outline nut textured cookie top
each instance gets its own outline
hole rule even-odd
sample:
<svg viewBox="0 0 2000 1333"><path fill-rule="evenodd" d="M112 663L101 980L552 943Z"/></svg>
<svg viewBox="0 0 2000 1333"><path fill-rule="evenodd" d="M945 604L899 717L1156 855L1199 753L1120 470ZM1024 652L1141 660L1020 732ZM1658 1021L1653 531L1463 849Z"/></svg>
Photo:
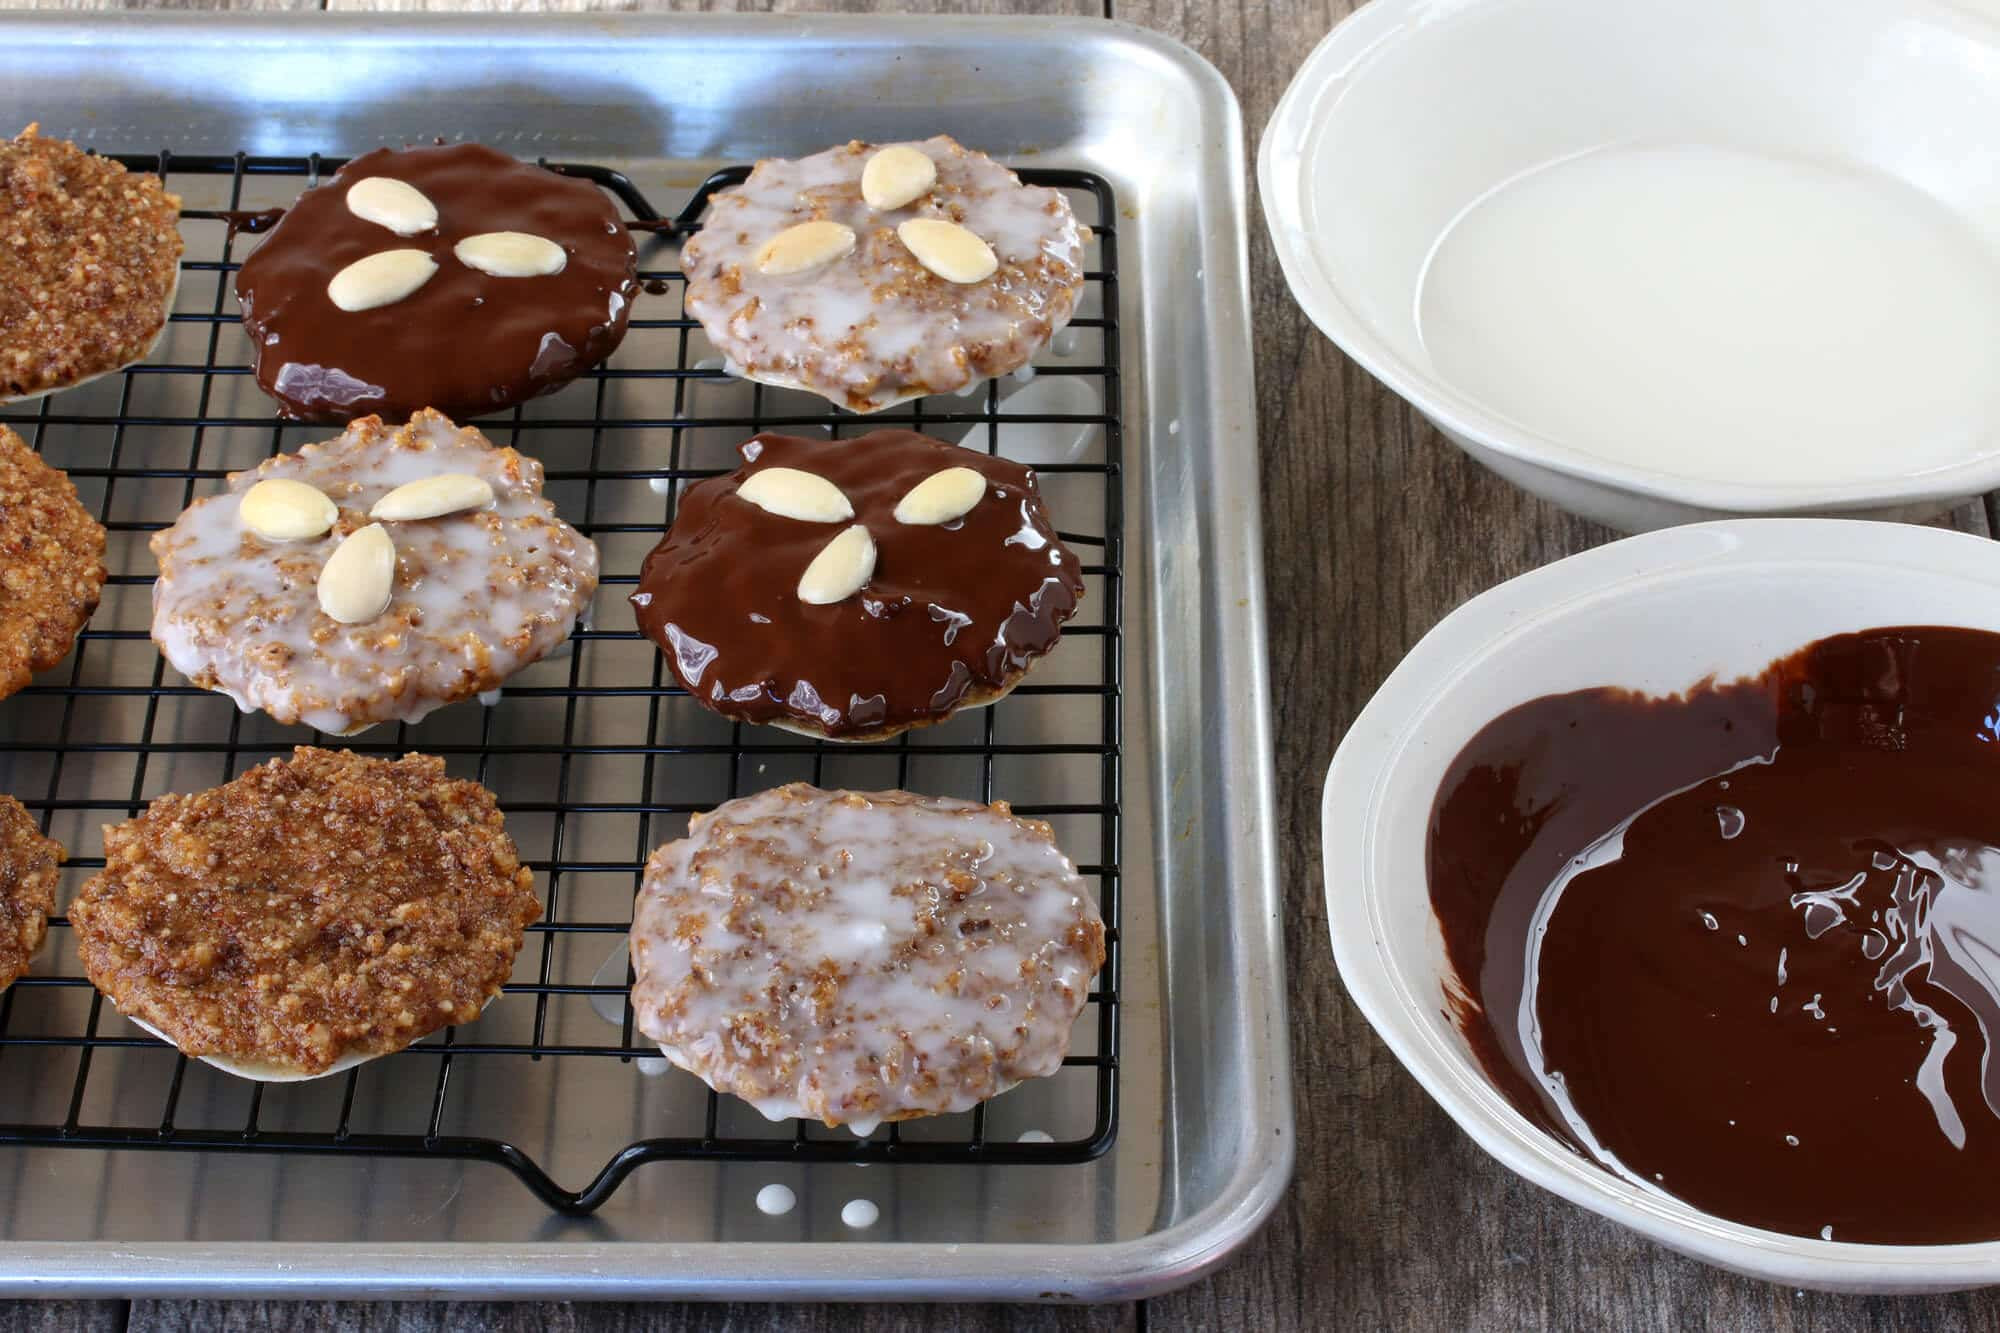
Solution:
<svg viewBox="0 0 2000 1333"><path fill-rule="evenodd" d="M560 387L612 353L624 337L637 290L637 250L608 195L588 181L566 177L475 143L375 150L356 158L296 201L241 267L235 282L260 384L292 417L341 423L370 412L400 422L426 406L460 419L490 413Z"/></svg>
<svg viewBox="0 0 2000 1333"><path fill-rule="evenodd" d="M851 439L818 440L765 433L738 447L745 463L734 473L693 486L682 496L674 525L645 562L633 601L639 625L662 649L676 676L698 701L725 716L850 740L877 740L999 696L1055 645L1085 590L1079 561L1058 538L1029 467L902 430L882 430Z"/></svg>
<svg viewBox="0 0 2000 1333"><path fill-rule="evenodd" d="M0 401L65 387L143 359L164 329L183 246L177 229L180 203L154 175L128 173L121 165L60 140L41 138L32 124L19 137L0 143Z"/></svg>
<svg viewBox="0 0 2000 1333"><path fill-rule="evenodd" d="M102 561L107 533L83 508L67 475L49 466L8 428L0 425L0 699L28 685L34 672L52 667L68 654L77 634L97 606L107 573Z"/></svg>
<svg viewBox="0 0 2000 1333"><path fill-rule="evenodd" d="M105 829L106 868L83 886L70 912L86 974L124 1013L157 1029L185 1053L306 1074L326 1071L345 1054L387 1054L449 1024L470 1022L507 979L527 926L541 915L530 871L521 865L491 793L476 783L448 778L442 759L413 754L395 762L300 746L289 761L273 760L216 789L157 799L141 817Z"/></svg>
<svg viewBox="0 0 2000 1333"><path fill-rule="evenodd" d="M1060 1066L1092 978L1105 960L1104 927L1087 890L1045 823L1013 817L1007 807L897 793L836 792L793 784L727 803L693 821L688 838L661 847L648 862L631 935L636 1023L674 1063L773 1117L810 1117L865 1133L881 1122L959 1111Z"/></svg>
<svg viewBox="0 0 2000 1333"><path fill-rule="evenodd" d="M399 429L366 417L337 437L231 476L227 492L196 502L150 543L160 566L151 634L170 663L198 685L226 693L243 708L341 735L386 720L415 721L441 705L487 691L561 644L594 594L598 575L597 547L560 519L543 495L540 463L425 411Z"/></svg>
<svg viewBox="0 0 2000 1333"><path fill-rule="evenodd" d="M1089 235L1058 190L1024 186L1013 172L944 135L920 142L881 146L857 141L803 158L761 160L743 184L717 193L700 231L683 246L687 308L738 372L753 380L809 390L856 412L872 412L916 396L946 392L1017 369L1070 320L1082 289L1084 247ZM900 204L877 207L864 194L864 177L877 154L918 154L935 168L932 181ZM901 193L876 194L887 205Z"/></svg>
<svg viewBox="0 0 2000 1333"><path fill-rule="evenodd" d="M33 817L12 796L0 796L0 990L4 990L25 973L46 934L47 917L54 909L59 867L66 853L59 843L42 835Z"/></svg>

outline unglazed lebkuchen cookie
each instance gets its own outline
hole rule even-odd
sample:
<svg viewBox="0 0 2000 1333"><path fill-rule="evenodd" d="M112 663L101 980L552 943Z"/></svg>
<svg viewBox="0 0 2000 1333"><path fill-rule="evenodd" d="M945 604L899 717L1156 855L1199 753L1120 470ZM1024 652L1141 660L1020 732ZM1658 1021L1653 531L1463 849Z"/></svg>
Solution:
<svg viewBox="0 0 2000 1333"><path fill-rule="evenodd" d="M25 973L46 936L48 915L55 910L55 892L65 851L59 843L43 835L32 816L12 796L0 796L0 992Z"/></svg>
<svg viewBox="0 0 2000 1333"><path fill-rule="evenodd" d="M84 509L67 474L47 464L12 430L0 425L0 699L13 694L30 683L33 673L56 665L70 652L77 635L97 607L107 574L103 561L107 541L105 529Z"/></svg>
<svg viewBox="0 0 2000 1333"><path fill-rule="evenodd" d="M190 1055L247 1077L279 1081L321 1076L399 1049L444 1026L471 1022L499 991L541 906L491 793L475 782L450 778L439 758L415 754L393 761L300 746L289 760L274 759L215 789L157 799L140 817L105 828L105 869L84 884L69 912L86 974L122 1013Z"/></svg>
<svg viewBox="0 0 2000 1333"><path fill-rule="evenodd" d="M948 393L1022 367L1073 315L1084 284L1084 251L1090 235L1059 190L1024 185L1011 170L943 135L923 141L883 145L855 141L804 158L760 160L745 182L716 194L700 231L683 246L687 308L737 373L760 382L808 390L854 412L872 412L925 394Z"/></svg>
<svg viewBox="0 0 2000 1333"><path fill-rule="evenodd" d="M648 862L630 936L635 1023L673 1063L775 1118L811 1118L866 1134L879 1123L959 1111L1060 1067L1091 982L1106 957L1103 923L1086 887L1046 824L1013 816L1007 806L890 792L856 793L793 784L729 802L692 821L688 837L661 847Z"/></svg>
<svg viewBox="0 0 2000 1333"><path fill-rule="evenodd" d="M32 125L12 140L0 140L0 403L35 397L83 383L147 358L164 333L177 284L183 244L178 229L180 202L155 175L129 172L116 162L59 139L46 138Z"/></svg>

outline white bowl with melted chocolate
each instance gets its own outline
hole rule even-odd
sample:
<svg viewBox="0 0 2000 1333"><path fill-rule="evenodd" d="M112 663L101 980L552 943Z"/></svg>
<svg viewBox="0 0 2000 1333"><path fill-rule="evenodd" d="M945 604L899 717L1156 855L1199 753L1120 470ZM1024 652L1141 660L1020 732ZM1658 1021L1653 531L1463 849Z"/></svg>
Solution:
<svg viewBox="0 0 2000 1333"><path fill-rule="evenodd" d="M1517 578L1454 611L1413 649L1346 734L1329 772L1322 811L1327 900L1334 955L1350 994L1407 1068L1479 1144L1525 1178L1687 1254L1749 1275L1800 1286L1891 1293L2000 1282L2000 1194L1987 1183L2000 1154L2000 1059L2000 914L2000 762L2000 544L1945 530L1843 520L1751 519L1677 528L1620 541Z"/></svg>

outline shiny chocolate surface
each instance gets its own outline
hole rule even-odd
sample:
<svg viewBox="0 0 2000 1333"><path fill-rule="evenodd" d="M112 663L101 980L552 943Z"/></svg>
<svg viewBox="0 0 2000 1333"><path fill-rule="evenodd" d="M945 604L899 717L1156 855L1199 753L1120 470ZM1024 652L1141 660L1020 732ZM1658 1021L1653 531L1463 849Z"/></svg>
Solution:
<svg viewBox="0 0 2000 1333"><path fill-rule="evenodd" d="M1956 628L1899 627L1822 639L1751 678L1663 699L1603 688L1535 699L1489 723L1452 762L1433 806L1427 864L1431 900L1462 992L1449 997L1462 1028L1502 1092L1540 1126L1609 1169L1733 1221L1837 1240L1916 1244L1995 1240L2000 1228L2000 1070L1990 1070L2000 1008L2000 635Z"/></svg>
<svg viewBox="0 0 2000 1333"><path fill-rule="evenodd" d="M1002 693L1036 659L1052 649L1084 590L1078 559L1059 541L1028 467L903 430L883 430L850 439L817 440L764 433L740 446L744 467L689 488L668 534L645 561L633 603L641 629L661 646L676 677L704 705L738 720L786 724L835 737L870 738L942 719L955 708ZM852 518L818 522L780 516L738 495L748 477L773 466L796 469L830 481L852 505ZM865 526L877 550L873 573L856 594L830 604L810 605L798 596L802 574L831 540L855 523ZM932 474L953 467L974 469L987 481L982 497L961 519L941 525L905 524L894 517L899 501Z"/></svg>
<svg viewBox="0 0 2000 1333"><path fill-rule="evenodd" d="M289 208L237 274L237 292L255 352L255 376L289 418L341 422L373 413L399 423L426 406L459 420L490 413L560 387L612 353L624 336L637 286L637 252L609 197L591 183L565 177L474 143L373 151L356 158ZM423 249L439 266L429 281L404 299L363 311L342 310L327 294L329 280L355 261L392 249ZM562 246L566 260L559 273L499 278L461 263L453 248L469 236L506 230L543 237ZM406 181L437 206L437 226L406 237L349 211L345 194L354 183L376 175Z"/></svg>

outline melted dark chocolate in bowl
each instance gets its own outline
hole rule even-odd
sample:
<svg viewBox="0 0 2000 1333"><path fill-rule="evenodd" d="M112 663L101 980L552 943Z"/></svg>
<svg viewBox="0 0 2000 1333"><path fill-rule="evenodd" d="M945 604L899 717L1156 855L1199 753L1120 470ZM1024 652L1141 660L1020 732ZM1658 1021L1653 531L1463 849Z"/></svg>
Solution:
<svg viewBox="0 0 2000 1333"><path fill-rule="evenodd" d="M864 738L941 719L959 706L1001 691L1053 646L1085 590L1078 560L1058 539L1028 467L904 430L880 430L852 439L818 440L765 433L739 447L745 466L687 489L669 533L645 560L632 601L640 628L660 646L677 677L693 696L723 716L760 723L792 722L834 737ZM830 524L772 514L735 494L747 477L767 467L791 467L823 477L848 497L855 517ZM809 605L796 596L801 574L831 539L854 522L866 525L879 553L873 575L857 594L830 605ZM893 517L898 503L912 488L941 469L974 468L988 481L983 496L963 518L943 525L909 525Z"/></svg>
<svg viewBox="0 0 2000 1333"><path fill-rule="evenodd" d="M2000 836L2000 634L1911 626L1826 638L1773 665L1759 677L1658 700L1608 688L1544 697L1507 712L1476 735L1450 765L1433 807L1427 855L1429 889L1453 968L1467 993L1450 997L1462 1028L1495 1083L1523 1113L1582 1154L1721 1217L1778 1231L1852 1241L1927 1245L2000 1239Z"/></svg>
<svg viewBox="0 0 2000 1333"><path fill-rule="evenodd" d="M613 352L625 334L636 289L637 251L610 198L596 187L475 144L374 150L356 158L285 211L238 273L236 288L253 346L258 383L294 418L342 422L373 413L398 422L427 406L463 421L559 388ZM425 249L439 265L434 277L398 302L362 311L342 311L327 295L327 284L345 266L381 250ZM558 243L567 253L561 272L531 277L499 278L468 267L453 254L456 243L470 236L495 231L527 232ZM435 229L406 237L352 214L346 205L346 189L370 175L406 180L434 202L440 219Z"/></svg>

